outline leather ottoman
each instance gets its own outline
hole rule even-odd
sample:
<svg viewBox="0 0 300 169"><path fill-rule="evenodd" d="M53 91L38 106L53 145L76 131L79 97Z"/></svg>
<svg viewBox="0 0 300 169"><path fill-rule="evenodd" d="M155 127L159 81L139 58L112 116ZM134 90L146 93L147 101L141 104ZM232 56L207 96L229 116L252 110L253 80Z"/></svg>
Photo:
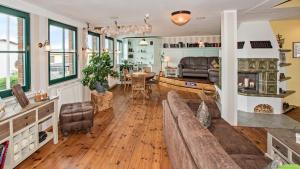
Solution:
<svg viewBox="0 0 300 169"><path fill-rule="evenodd" d="M61 106L60 115L60 123L62 132L64 136L67 136L69 132L83 130L88 133L93 125L94 112L94 108L91 102L79 102L77 103L64 104Z"/></svg>

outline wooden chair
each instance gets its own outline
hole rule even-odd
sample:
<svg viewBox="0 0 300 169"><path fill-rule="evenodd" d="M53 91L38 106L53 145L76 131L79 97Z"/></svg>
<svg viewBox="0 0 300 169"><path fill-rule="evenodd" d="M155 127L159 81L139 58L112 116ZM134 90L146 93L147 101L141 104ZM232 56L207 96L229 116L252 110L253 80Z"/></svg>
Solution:
<svg viewBox="0 0 300 169"><path fill-rule="evenodd" d="M143 72L148 73L150 73L152 71L151 67L143 67Z"/></svg>
<svg viewBox="0 0 300 169"><path fill-rule="evenodd" d="M122 71L121 82L124 87L124 92L131 84L131 78L129 76L129 70L127 69L123 69Z"/></svg>
<svg viewBox="0 0 300 169"><path fill-rule="evenodd" d="M132 93L132 99L139 94L142 94L143 96L143 101L145 97L148 98L147 94L146 93L146 86L145 75L141 73L142 74L132 74L131 78L132 84L131 83Z"/></svg>
<svg viewBox="0 0 300 169"><path fill-rule="evenodd" d="M146 84L147 94L150 96L152 92L152 86L154 85L158 85L159 83L159 78L161 77L157 76L154 76L154 78L147 81Z"/></svg>

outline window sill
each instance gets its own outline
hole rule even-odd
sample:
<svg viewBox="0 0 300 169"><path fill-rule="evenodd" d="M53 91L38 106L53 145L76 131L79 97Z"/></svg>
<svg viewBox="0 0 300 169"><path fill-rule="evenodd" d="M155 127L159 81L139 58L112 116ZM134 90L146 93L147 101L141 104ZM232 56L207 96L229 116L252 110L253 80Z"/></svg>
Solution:
<svg viewBox="0 0 300 169"><path fill-rule="evenodd" d="M80 82L80 79L78 78L70 80L69 80L59 83L54 84L49 86L48 89L51 90L52 89L61 87L65 86L69 86L71 84L78 82Z"/></svg>
<svg viewBox="0 0 300 169"><path fill-rule="evenodd" d="M11 97L7 97L2 100L4 101L6 106L8 106L13 105L17 103L17 101L15 97L16 96L9 96ZM27 91L29 92L25 92L26 97L30 100L30 99L34 98L35 93L32 91Z"/></svg>

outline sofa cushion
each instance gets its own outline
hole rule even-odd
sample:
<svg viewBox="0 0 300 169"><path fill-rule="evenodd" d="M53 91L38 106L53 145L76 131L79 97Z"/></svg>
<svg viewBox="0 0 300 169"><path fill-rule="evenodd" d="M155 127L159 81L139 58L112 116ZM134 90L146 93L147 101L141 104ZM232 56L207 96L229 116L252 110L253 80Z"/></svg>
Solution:
<svg viewBox="0 0 300 169"><path fill-rule="evenodd" d="M180 114L189 114L193 115L192 111L189 107L175 91L170 91L169 93L168 91L167 99L168 103L170 106L170 108L174 117L175 117L176 120L178 116Z"/></svg>
<svg viewBox="0 0 300 169"><path fill-rule="evenodd" d="M240 168L230 157L224 150L212 134L208 130L201 126L200 122L193 116L183 115L182 114L178 116L178 125L186 144L189 149L192 156L196 164L199 169L220 169L218 168L227 169L236 169Z"/></svg>
<svg viewBox="0 0 300 169"><path fill-rule="evenodd" d="M190 57L184 57L186 58L182 58L180 62L180 64L185 65L183 66L190 65Z"/></svg>
<svg viewBox="0 0 300 169"><path fill-rule="evenodd" d="M224 120L222 119L215 119L213 120L212 121L212 127L208 129L211 131L211 132L216 138L228 154L233 155L231 154L236 154L257 155L263 155L258 148L247 139L240 134L229 124Z"/></svg>
<svg viewBox="0 0 300 169"><path fill-rule="evenodd" d="M194 69L188 68L186 68L181 71L184 73L189 73L202 74L206 74L209 72L206 70Z"/></svg>
<svg viewBox="0 0 300 169"><path fill-rule="evenodd" d="M260 156L256 155L238 154L233 154L235 155L230 155L233 160L239 165L241 169L264 169L271 161L271 160L263 156L259 155Z"/></svg>
<svg viewBox="0 0 300 169"><path fill-rule="evenodd" d="M211 116L205 103L203 102L205 101L202 101L197 111L196 117L205 128L209 128L211 125Z"/></svg>
<svg viewBox="0 0 300 169"><path fill-rule="evenodd" d="M192 59L190 60L192 61L198 65L204 65L205 66L206 65L207 67L208 63L208 58L206 57L195 57Z"/></svg>
<svg viewBox="0 0 300 169"><path fill-rule="evenodd" d="M181 133L179 129L178 128L177 122L172 114L169 106L167 102L168 101L163 101L164 117L163 125L163 129L165 144L167 146L168 156L172 165L172 169L197 169L196 165L181 135Z"/></svg>

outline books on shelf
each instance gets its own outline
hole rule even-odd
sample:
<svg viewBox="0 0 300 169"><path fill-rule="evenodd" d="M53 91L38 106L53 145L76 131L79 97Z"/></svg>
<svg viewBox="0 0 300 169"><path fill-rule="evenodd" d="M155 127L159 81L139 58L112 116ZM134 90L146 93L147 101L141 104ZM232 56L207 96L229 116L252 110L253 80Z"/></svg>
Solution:
<svg viewBox="0 0 300 169"><path fill-rule="evenodd" d="M0 169L4 169L6 157L7 152L9 143L9 141L7 141L1 144L0 145Z"/></svg>

